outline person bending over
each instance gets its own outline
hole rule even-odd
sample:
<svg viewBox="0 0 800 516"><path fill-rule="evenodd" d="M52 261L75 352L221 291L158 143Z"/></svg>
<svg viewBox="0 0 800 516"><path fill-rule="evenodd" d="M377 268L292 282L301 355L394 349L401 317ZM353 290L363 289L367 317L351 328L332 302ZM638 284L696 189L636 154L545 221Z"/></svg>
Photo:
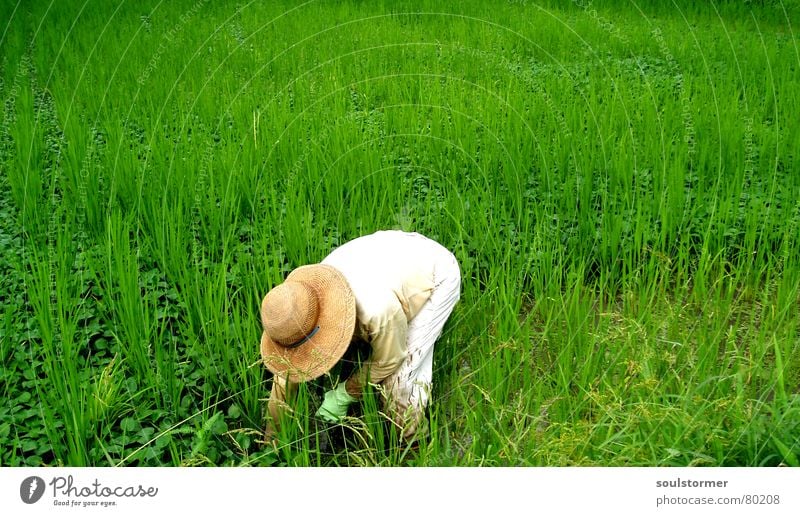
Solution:
<svg viewBox="0 0 800 516"><path fill-rule="evenodd" d="M300 382L312 380L326 373L341 360L351 343L359 339L370 344L371 350L368 360L345 381L325 393L324 401L315 414L331 423L339 422L347 414L348 406L359 399L366 383L381 384L385 409L407 440L412 440L424 425L424 413L431 394L434 345L460 296L461 277L458 262L452 253L440 244L420 234L397 231L380 231L348 242L335 249L318 264L301 266L291 272L282 283L271 289L262 300L260 312L263 330L259 349L264 363L274 376L268 407L269 419L265 433L267 440L274 438L283 412L289 408L287 402Z"/></svg>

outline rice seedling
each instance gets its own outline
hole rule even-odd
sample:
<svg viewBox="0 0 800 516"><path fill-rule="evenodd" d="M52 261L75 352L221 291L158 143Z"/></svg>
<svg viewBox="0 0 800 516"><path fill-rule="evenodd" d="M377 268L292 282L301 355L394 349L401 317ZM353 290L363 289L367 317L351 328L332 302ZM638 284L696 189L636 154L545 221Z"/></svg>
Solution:
<svg viewBox="0 0 800 516"><path fill-rule="evenodd" d="M581 1L435 2L157 2L0 4L0 251L0 359L0 466L15 465L798 465L800 454L800 148L797 2ZM390 228L418 231L454 250L462 269L462 298L436 347L428 437L404 444L382 411L379 392L371 388L343 426L329 426L313 417L326 381L303 385L276 447L261 445L270 375L259 362L259 300L295 267L320 261L332 248L360 235Z"/></svg>

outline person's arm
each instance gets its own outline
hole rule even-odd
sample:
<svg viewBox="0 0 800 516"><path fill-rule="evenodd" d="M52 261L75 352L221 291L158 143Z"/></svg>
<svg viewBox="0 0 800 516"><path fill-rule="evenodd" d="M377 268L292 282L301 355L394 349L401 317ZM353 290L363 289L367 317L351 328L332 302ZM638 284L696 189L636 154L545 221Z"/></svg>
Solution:
<svg viewBox="0 0 800 516"><path fill-rule="evenodd" d="M369 334L372 351L368 360L362 365L361 369L346 381L346 390L351 396L360 397L365 383L379 383L396 371L407 357L407 343L408 323L404 312L398 303L379 316L372 317L366 324Z"/></svg>
<svg viewBox="0 0 800 516"><path fill-rule="evenodd" d="M296 383L287 383L286 379L276 374L273 378L272 387L268 403L269 420L267 424L266 434L268 438L273 436L279 430L280 426L281 415L286 411L291 409L286 400L293 395L297 387Z"/></svg>

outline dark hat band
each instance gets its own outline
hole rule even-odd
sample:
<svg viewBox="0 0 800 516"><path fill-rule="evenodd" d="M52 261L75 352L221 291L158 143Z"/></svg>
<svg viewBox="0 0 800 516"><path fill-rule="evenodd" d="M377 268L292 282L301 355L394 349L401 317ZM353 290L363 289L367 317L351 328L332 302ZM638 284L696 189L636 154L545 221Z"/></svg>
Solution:
<svg viewBox="0 0 800 516"><path fill-rule="evenodd" d="M297 342L284 346L285 348L290 349L296 348L308 341L320 328L319 326L316 326L311 332Z"/></svg>

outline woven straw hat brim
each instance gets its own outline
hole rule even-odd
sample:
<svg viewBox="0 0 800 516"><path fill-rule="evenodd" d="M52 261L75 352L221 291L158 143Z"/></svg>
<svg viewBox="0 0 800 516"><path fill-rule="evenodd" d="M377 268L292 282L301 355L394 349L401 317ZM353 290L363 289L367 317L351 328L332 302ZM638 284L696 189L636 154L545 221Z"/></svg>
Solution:
<svg viewBox="0 0 800 516"><path fill-rule="evenodd" d="M315 291L319 305L317 324L319 330L305 342L296 348L288 348L280 345L271 340L266 332L262 333L260 349L264 365L274 374L289 378L289 382L302 382L312 380L326 373L342 358L350 343L354 333L356 317L356 304L354 295L348 283L340 271L328 265L314 264L299 267L290 273L285 281L302 281Z"/></svg>

